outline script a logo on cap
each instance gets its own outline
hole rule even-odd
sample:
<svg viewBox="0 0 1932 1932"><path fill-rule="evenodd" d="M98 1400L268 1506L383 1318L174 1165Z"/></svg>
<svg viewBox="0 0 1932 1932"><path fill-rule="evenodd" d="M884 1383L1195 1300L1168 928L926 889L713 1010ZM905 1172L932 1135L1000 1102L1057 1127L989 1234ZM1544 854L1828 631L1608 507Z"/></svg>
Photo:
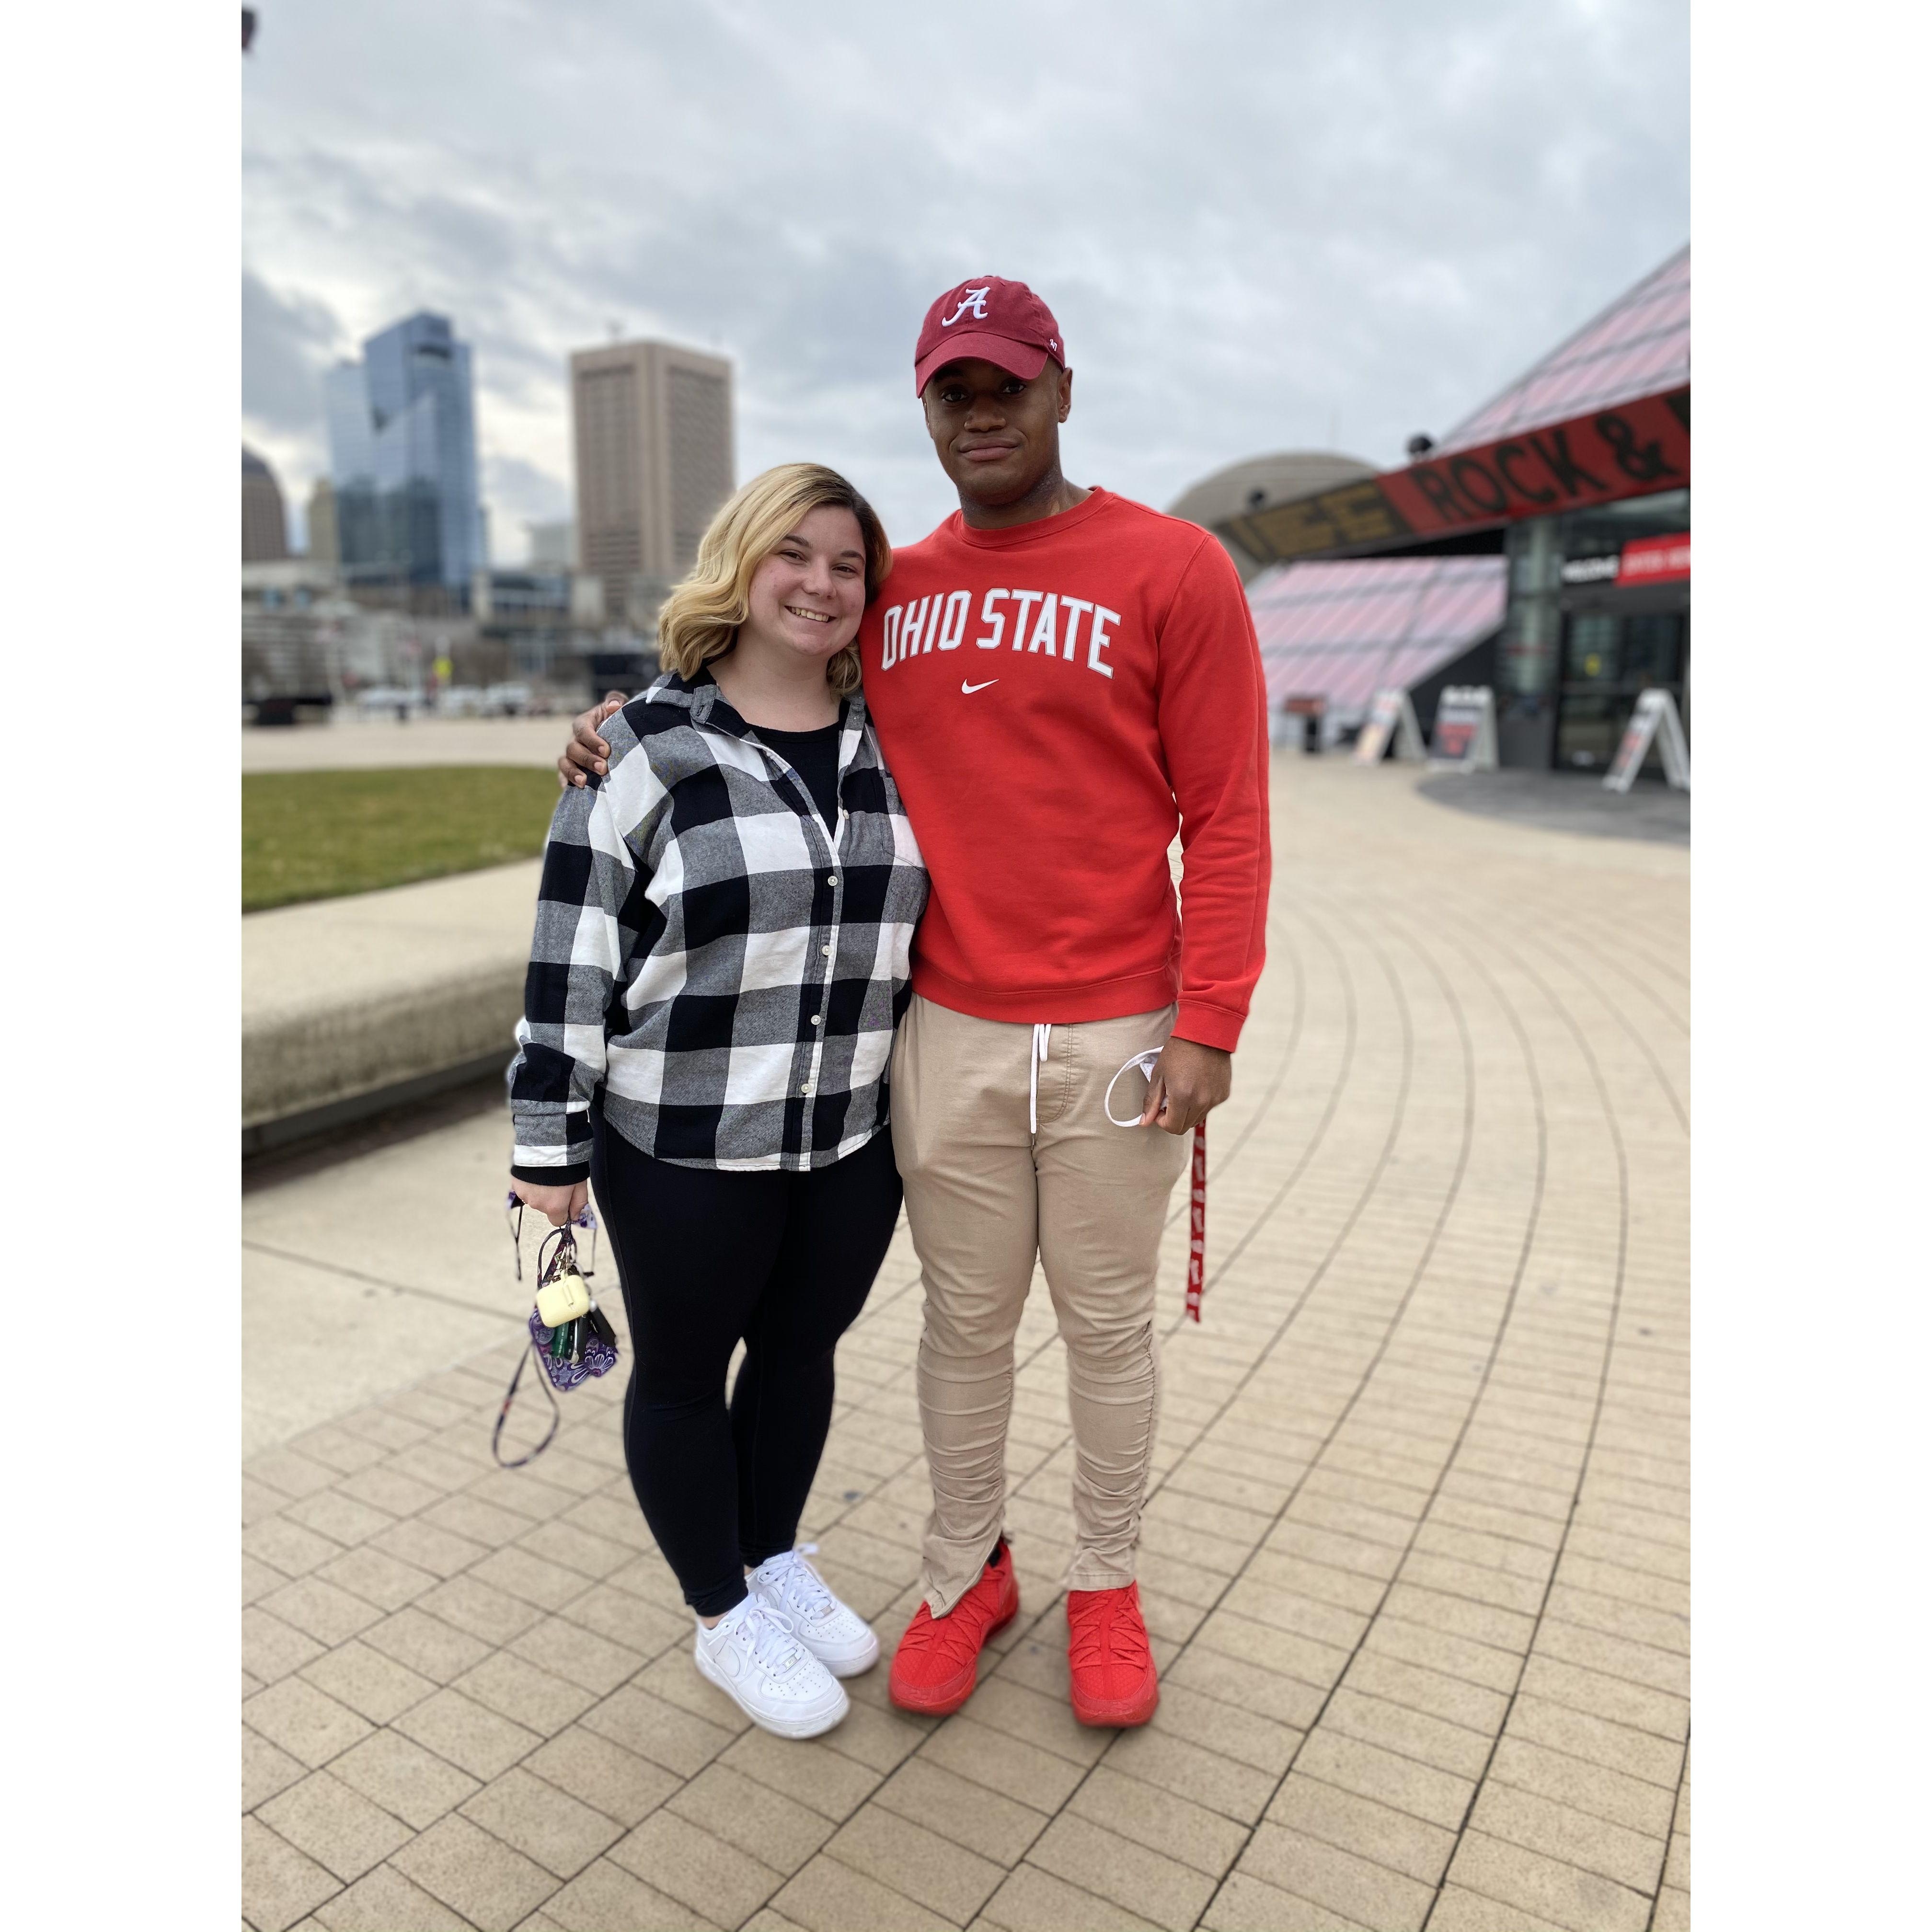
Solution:
<svg viewBox="0 0 1932 1932"><path fill-rule="evenodd" d="M959 306L951 316L941 319L941 327L951 327L970 310L979 320L988 320L986 304L991 290L989 286L975 289L963 290Z"/></svg>

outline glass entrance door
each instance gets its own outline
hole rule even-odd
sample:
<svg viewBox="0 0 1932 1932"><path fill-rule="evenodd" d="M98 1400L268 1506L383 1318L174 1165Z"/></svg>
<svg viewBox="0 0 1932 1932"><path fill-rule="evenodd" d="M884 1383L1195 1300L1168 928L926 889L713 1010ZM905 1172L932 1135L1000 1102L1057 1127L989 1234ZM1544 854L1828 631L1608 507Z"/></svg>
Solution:
<svg viewBox="0 0 1932 1932"><path fill-rule="evenodd" d="M1641 691L1660 686L1670 692L1688 730L1686 682L1688 650L1688 610L1623 614L1598 610L1572 613L1565 619L1560 705L1556 737L1556 765L1561 770L1599 771L1607 770ZM1654 746L1645 769L1658 760Z"/></svg>

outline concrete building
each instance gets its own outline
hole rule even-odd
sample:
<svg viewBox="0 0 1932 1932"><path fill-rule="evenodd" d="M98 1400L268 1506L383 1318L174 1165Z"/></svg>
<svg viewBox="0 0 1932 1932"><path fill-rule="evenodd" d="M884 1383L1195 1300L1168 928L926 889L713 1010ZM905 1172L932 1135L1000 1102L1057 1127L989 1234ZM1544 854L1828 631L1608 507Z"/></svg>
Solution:
<svg viewBox="0 0 1932 1932"><path fill-rule="evenodd" d="M286 557L244 562L241 586L242 696L245 710L260 722L292 723L297 716L326 712L344 686L344 644L354 636L361 614L344 595L338 571L305 557Z"/></svg>
<svg viewBox="0 0 1932 1932"><path fill-rule="evenodd" d="M289 556L285 505L278 484L267 462L244 446L242 451L242 560L244 564L281 560Z"/></svg>
<svg viewBox="0 0 1932 1932"><path fill-rule="evenodd" d="M666 590L692 567L704 528L734 488L732 366L728 360L663 342L640 340L574 352L571 357L578 569L602 580L604 609L610 620L648 625Z"/></svg>
<svg viewBox="0 0 1932 1932"><path fill-rule="evenodd" d="M568 519L548 522L529 522L525 525L529 547L528 566L532 569L572 569L576 566L575 524Z"/></svg>
<svg viewBox="0 0 1932 1932"><path fill-rule="evenodd" d="M386 711L399 700L418 708L427 701L436 666L446 659L452 668L446 683L480 688L508 676L514 654L505 641L470 616L373 608L349 594L340 568L298 556L280 562L244 565L242 572L242 698L244 716L259 724L285 724L322 718L346 705L372 702ZM580 662L568 663L567 694L574 699L588 686L587 674Z"/></svg>
<svg viewBox="0 0 1932 1932"><path fill-rule="evenodd" d="M548 694L562 694L574 704L586 692L601 696L602 688L591 678L590 665L604 649L601 582L553 564L534 562L523 568L497 568L477 571L472 580L470 608L481 642L500 650L504 667L500 675L520 679Z"/></svg>
<svg viewBox="0 0 1932 1932"><path fill-rule="evenodd" d="M332 566L340 563L340 550L334 489L330 480L326 477L318 478L310 490L307 512L308 557L317 564Z"/></svg>

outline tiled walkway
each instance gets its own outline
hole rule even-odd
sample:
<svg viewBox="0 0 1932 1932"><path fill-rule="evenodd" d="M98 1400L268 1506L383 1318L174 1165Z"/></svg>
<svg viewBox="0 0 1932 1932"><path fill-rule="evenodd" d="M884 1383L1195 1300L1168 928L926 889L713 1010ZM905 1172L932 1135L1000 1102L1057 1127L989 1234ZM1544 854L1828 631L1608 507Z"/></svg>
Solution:
<svg viewBox="0 0 1932 1932"><path fill-rule="evenodd" d="M1180 1323L1184 1215L1168 1234L1165 1409L1141 1569L1164 1686L1153 1725L1124 1735L1083 1730L1068 1712L1059 1571L1070 1541L1064 1368L1043 1290L1029 1304L1011 1447L1011 1522L1025 1606L965 1711L940 1724L893 1713L880 1669L855 1683L850 1718L823 1741L786 1744L751 1729L691 1666L688 1620L631 1500L608 1388L567 1399L567 1427L531 1471L494 1471L488 1437L514 1343L256 1456L245 1481L245 1910L256 1928L648 1932L673 1927L1094 1932L1117 1927L1622 1932L1688 1926L1688 854L1670 848L1553 835L1445 811L1416 796L1408 772L1277 758L1277 866L1268 969L1211 1147L1205 1323ZM864 1316L840 1350L840 1405L807 1524L830 1580L892 1640L910 1612L926 1490L911 1381L920 1294L903 1226Z"/></svg>

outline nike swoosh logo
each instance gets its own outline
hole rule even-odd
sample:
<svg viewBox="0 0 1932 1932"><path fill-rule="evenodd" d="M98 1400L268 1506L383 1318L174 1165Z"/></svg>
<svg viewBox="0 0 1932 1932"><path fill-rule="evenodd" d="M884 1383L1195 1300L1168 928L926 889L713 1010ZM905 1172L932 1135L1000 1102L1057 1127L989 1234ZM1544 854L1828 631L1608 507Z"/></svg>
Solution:
<svg viewBox="0 0 1932 1932"><path fill-rule="evenodd" d="M992 679L978 684L962 681L962 688L964 694L970 694L981 689L987 688L992 684L999 681Z"/></svg>

